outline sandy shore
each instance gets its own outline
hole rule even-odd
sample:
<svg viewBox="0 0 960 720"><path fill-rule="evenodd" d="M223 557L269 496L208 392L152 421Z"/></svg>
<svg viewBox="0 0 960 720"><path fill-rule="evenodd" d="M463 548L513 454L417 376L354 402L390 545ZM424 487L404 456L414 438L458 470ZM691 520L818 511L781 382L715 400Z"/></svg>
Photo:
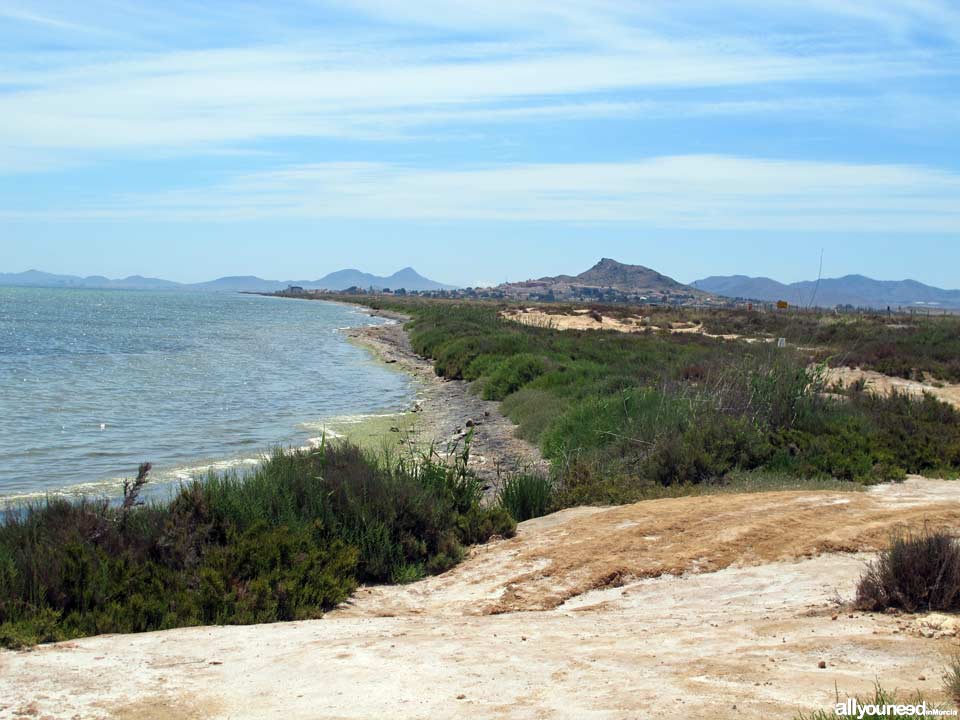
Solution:
<svg viewBox="0 0 960 720"><path fill-rule="evenodd" d="M395 324L353 328L345 331L348 337L370 349L378 359L410 374L416 386L417 400L412 411L385 422L365 423L346 434L352 439L373 445L387 432L393 432L398 442L423 450L432 447L443 454L462 448L468 432L472 431L470 467L492 487L500 474L523 470L546 472L549 466L536 447L515 436L516 425L499 413L499 403L485 400L470 392L468 383L443 379L435 374L432 362L415 354L402 324L408 317L378 310L374 315L397 320Z"/></svg>
<svg viewBox="0 0 960 720"><path fill-rule="evenodd" d="M707 717L770 720L833 704L835 694L868 693L878 679L885 687L945 702L939 679L948 654L957 648L956 619L859 613L848 606L863 565L897 522L960 525L957 483L914 478L901 485L878 486L861 493L787 492L666 499L608 508L575 508L521 524L517 537L478 547L454 570L410 585L366 588L323 620L247 627L209 627L91 638L19 652L0 652L0 718L345 718L620 718Z"/></svg>

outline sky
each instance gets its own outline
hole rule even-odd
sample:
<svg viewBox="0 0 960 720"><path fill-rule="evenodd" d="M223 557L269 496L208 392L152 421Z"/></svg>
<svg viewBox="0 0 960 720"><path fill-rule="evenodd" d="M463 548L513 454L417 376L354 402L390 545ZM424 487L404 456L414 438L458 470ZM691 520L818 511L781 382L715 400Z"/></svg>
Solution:
<svg viewBox="0 0 960 720"><path fill-rule="evenodd" d="M787 282L817 277L821 252L826 277L855 273L960 288L960 4L954 0L388 0L275 0L269 3L108 0L0 0L0 273L36 268L56 273L155 276L187 282L243 273L276 279L311 279L348 266L384 275L407 265L438 281L473 286L585 270L603 256L655 268L686 283L710 275L765 275Z"/></svg>

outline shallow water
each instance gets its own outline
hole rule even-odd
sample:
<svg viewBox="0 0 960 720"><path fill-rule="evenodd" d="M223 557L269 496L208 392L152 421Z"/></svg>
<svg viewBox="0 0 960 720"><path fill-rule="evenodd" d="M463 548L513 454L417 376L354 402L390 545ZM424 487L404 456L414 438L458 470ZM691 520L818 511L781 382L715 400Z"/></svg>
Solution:
<svg viewBox="0 0 960 720"><path fill-rule="evenodd" d="M204 474L209 469L254 465L261 454L276 445L305 446L322 433L325 421L339 416L400 411L412 401L413 391L408 377L373 360L364 350L350 343L338 328L386 322L350 307L330 303L235 294L0 288L0 499L38 497L50 492L112 494L119 491L121 478L133 476L140 461L154 463L153 486Z"/></svg>

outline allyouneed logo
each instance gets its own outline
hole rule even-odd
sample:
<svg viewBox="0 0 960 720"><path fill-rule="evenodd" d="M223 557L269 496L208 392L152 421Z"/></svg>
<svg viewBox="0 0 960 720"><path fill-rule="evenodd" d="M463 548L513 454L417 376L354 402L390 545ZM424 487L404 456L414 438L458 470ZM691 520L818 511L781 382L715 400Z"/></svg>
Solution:
<svg viewBox="0 0 960 720"><path fill-rule="evenodd" d="M874 704L861 704L854 698L850 698L844 703L836 704L834 709L837 716L861 719L868 717L881 717L885 716L908 717L958 717L958 711L928 707L926 702L915 704L886 704L882 705Z"/></svg>

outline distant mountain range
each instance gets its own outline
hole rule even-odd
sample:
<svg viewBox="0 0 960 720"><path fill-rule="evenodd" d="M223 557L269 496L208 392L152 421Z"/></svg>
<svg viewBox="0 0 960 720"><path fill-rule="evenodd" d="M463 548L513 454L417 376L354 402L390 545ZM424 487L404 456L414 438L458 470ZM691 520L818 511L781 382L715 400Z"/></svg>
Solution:
<svg viewBox="0 0 960 720"><path fill-rule="evenodd" d="M766 277L730 276L711 276L686 285L647 267L622 263L604 257L594 266L576 276L561 275L505 284L498 287L507 297L537 299L606 299L616 301L698 302L710 296L771 302L785 300L793 305L829 307L840 305L875 308L922 307L960 309L960 290L945 290L911 280L879 281L860 275L785 284ZM351 287L416 291L454 289L454 287L423 277L410 266L387 276L378 276L355 269L345 269L330 273L316 280L269 280L254 276L228 276L205 282L188 284L137 275L116 279L99 276L58 275L34 270L18 273L0 273L0 286L67 288L230 292L273 292L295 286L311 289L345 290Z"/></svg>
<svg viewBox="0 0 960 720"><path fill-rule="evenodd" d="M62 288L214 291L229 292L272 292L285 289L289 286L298 286L308 289L344 290L353 287L382 289L386 288L413 291L453 289L453 286L443 284L421 276L410 266L385 277L378 276L353 269L347 269L333 272L317 280L298 280L282 281L268 280L253 276L229 276L206 282L187 284L136 275L120 279L111 279L101 276L86 276L59 275L34 270L18 273L0 273L0 286Z"/></svg>
<svg viewBox="0 0 960 720"><path fill-rule="evenodd" d="M929 286L913 280L893 281L879 281L860 275L849 275L839 278L806 281L784 284L765 277L736 276L714 276L695 281L692 285L702 291L731 298L738 298L772 302L784 300L794 305L828 307L843 305L868 308L929 307L951 309L960 309L960 290L947 290Z"/></svg>

